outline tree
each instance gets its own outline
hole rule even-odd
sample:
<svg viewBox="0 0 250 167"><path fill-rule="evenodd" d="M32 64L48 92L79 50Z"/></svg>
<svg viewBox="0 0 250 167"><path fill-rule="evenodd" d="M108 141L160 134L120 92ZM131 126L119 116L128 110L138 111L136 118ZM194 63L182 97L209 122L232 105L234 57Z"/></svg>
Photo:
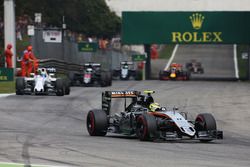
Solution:
<svg viewBox="0 0 250 167"><path fill-rule="evenodd" d="M109 8L104 0L16 0L16 15L19 16L26 14L33 18L34 18L34 13L42 13L42 21L46 23L47 26L53 26L62 27L62 17L65 16L65 23L67 24L67 28L73 31L86 34L87 36L110 37L120 32L121 24L121 20L115 13L110 11Z"/></svg>

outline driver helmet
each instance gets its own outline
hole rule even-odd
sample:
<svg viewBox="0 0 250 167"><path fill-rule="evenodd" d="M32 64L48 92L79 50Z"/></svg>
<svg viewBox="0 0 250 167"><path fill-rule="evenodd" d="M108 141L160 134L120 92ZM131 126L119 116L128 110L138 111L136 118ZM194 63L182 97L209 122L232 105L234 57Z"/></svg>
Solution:
<svg viewBox="0 0 250 167"><path fill-rule="evenodd" d="M93 71L92 68L88 68L87 67L86 72L92 72Z"/></svg>
<svg viewBox="0 0 250 167"><path fill-rule="evenodd" d="M41 76L45 78L46 78L46 72L41 72Z"/></svg>
<svg viewBox="0 0 250 167"><path fill-rule="evenodd" d="M157 103L151 103L149 106L150 111L155 112L155 111L159 111L160 109L160 105Z"/></svg>
<svg viewBox="0 0 250 167"><path fill-rule="evenodd" d="M46 77L46 73L45 69L41 68L43 69L38 69L37 74L42 77Z"/></svg>
<svg viewBox="0 0 250 167"><path fill-rule="evenodd" d="M124 69L128 69L128 65L124 65L123 67Z"/></svg>

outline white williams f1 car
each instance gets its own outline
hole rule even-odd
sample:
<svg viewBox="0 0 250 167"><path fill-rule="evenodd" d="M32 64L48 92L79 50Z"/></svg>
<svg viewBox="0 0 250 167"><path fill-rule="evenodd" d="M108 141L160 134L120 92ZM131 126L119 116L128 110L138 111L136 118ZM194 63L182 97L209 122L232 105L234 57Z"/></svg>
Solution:
<svg viewBox="0 0 250 167"><path fill-rule="evenodd" d="M36 74L32 73L30 77L20 77L16 78L16 95L33 94L37 95L39 94L43 94L47 95L51 94L55 94L58 96L69 95L70 93L70 84L66 80L59 78L55 78L55 72L56 72L55 68L39 68Z"/></svg>
<svg viewBox="0 0 250 167"><path fill-rule="evenodd" d="M121 80L129 80L132 76L132 78L136 79L136 73L137 75L135 68L134 70L131 66L135 64L133 62L123 61L120 63L120 68L118 69L113 70L113 77L115 80L118 76Z"/></svg>

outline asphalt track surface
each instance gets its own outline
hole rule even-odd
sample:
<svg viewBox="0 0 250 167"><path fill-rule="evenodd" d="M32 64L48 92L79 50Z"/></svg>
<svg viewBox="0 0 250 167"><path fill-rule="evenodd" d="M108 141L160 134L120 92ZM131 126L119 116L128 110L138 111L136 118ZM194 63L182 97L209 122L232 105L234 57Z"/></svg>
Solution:
<svg viewBox="0 0 250 167"><path fill-rule="evenodd" d="M71 95L62 97L52 96L20 96L12 95L0 98L0 161L5 162L14 162L28 164L38 164L64 166L103 167L125 167L129 166L148 167L156 166L193 167L207 166L212 167L250 167L250 133L249 129L250 125L250 83L242 82L218 82L196 81L157 81L156 80L143 82L137 81L115 81L111 88L89 88L73 87ZM93 137L89 136L86 127L86 115L89 110L95 108L100 108L101 104L101 92L105 90L126 90L133 89L138 90L151 89L156 90L155 99L159 103L164 104L168 107L178 106L180 111L185 111L189 113L190 117L194 117L199 113L204 113L208 112L213 114L217 121L217 128L224 131L224 140L217 140L210 143L200 143L199 141L149 142L142 142L135 138L109 134L105 137ZM113 110L117 110L123 105L118 101L113 104Z"/></svg>
<svg viewBox="0 0 250 167"><path fill-rule="evenodd" d="M197 61L197 62L201 62L204 69L204 74L192 74L191 77L193 79L215 79L213 80L220 79L235 79L234 55L233 45L179 45L179 46L174 59L173 62L183 64L185 68L186 63L191 61L193 59Z"/></svg>

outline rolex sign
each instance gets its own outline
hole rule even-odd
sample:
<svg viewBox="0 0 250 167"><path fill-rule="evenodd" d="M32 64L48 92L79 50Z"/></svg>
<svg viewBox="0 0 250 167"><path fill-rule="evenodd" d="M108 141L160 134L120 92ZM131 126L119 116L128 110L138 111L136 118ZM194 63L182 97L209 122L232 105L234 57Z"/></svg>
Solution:
<svg viewBox="0 0 250 167"><path fill-rule="evenodd" d="M194 13L190 17L189 16L191 25L194 30L193 32L188 32L188 31L183 33L179 32L172 32L172 42L175 43L184 43L182 42L188 43L192 42L193 43L219 43L223 42L222 36L222 32L202 32L198 31L202 28L203 23L205 20L205 16L204 16L200 13Z"/></svg>
<svg viewBox="0 0 250 167"><path fill-rule="evenodd" d="M167 44L171 43L188 44L246 44L250 43L250 22L247 20L250 20L250 12L122 12L122 43L127 44Z"/></svg>

